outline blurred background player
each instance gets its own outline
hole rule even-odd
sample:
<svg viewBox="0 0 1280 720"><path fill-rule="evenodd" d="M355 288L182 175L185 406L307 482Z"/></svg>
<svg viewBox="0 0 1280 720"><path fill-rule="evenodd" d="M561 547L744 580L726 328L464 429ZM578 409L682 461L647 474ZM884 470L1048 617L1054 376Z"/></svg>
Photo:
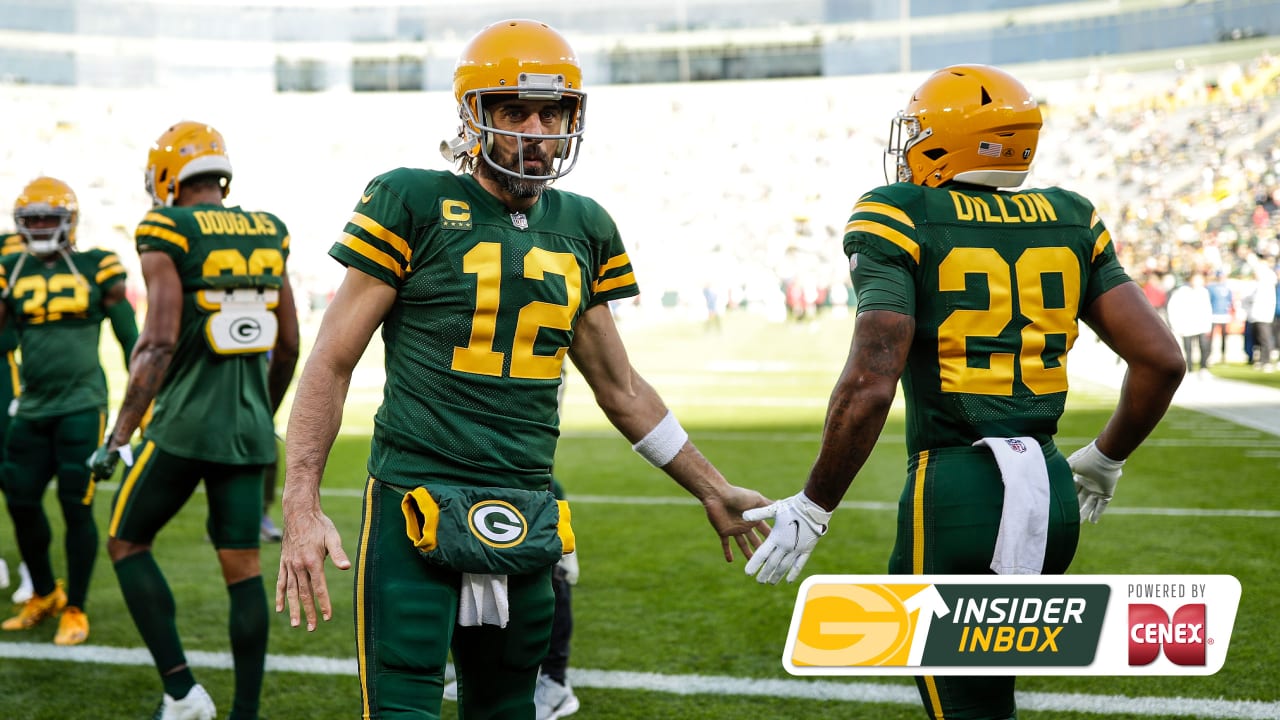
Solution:
<svg viewBox="0 0 1280 720"><path fill-rule="evenodd" d="M0 330L0 353L3 359L3 365L0 369L0 494L3 489L9 470L6 457L5 439L12 414L17 411L15 402L21 391L18 361L18 334L16 328L11 324ZM12 603L23 604L34 594L29 572L25 564L19 560L17 564L18 585L11 595ZM21 234L16 233L0 234L0 257L25 252L25 242ZM9 564L4 556L0 556L0 589L9 588L11 581ZM0 543L0 552L4 551L10 538L7 533Z"/></svg>
<svg viewBox="0 0 1280 720"><path fill-rule="evenodd" d="M298 323L286 267L289 233L276 215L224 205L233 171L220 132L200 122L180 122L162 133L148 153L145 181L154 206L134 233L148 294L146 321L134 358L127 389L114 428L89 461L98 477L108 477L154 399L149 421L112 506L108 548L127 607L158 669L165 692L155 716L163 720L207 720L215 716L215 703L190 671L176 626L174 597L150 549L158 533L185 504L203 479L209 513L206 528L215 547L229 599L229 632L235 679L231 720L257 718L269 628L267 604L259 557L264 470L277 457L273 417L292 378L298 352Z"/></svg>
<svg viewBox="0 0 1280 720"><path fill-rule="evenodd" d="M22 391L7 431L5 494L22 558L30 572L34 592L17 614L0 624L6 631L26 630L61 612L55 643L68 646L84 642L90 631L84 609L100 540L92 510L95 482L84 461L102 439L108 400L107 385L99 354L100 325L108 318L124 353L126 367L138 335L133 308L126 298L126 270L114 253L98 249L79 251L75 246L79 216L76 195L64 181L42 176L27 185L14 203L14 217L18 232L25 239L26 251L0 256L0 324L12 324L18 332L25 360L20 369ZM56 475L58 500L66 526L64 543L67 566L67 584L55 579L49 552L52 534L42 501L44 491Z"/></svg>
<svg viewBox="0 0 1280 720"><path fill-rule="evenodd" d="M661 398L632 366L609 309L609 301L639 294L629 257L610 214L589 198L547 187L575 165L584 126L585 98L577 56L559 32L535 20L507 20L485 27L466 44L455 67L455 97L462 127L441 149L463 172L400 168L370 180L330 255L348 267L302 373L289 420L283 508L285 527L275 605L298 627L304 614L309 631L333 615L323 565L330 555L341 570L351 567L334 524L321 508L320 487L324 466L338 431L352 372L380 325L384 342L385 388L372 439L357 561L356 638L363 713L377 718L395 709L438 718L449 651L458 669L460 716L532 718L538 670L548 647L554 609L551 555L567 547L553 538L567 529L567 508L546 510L559 428L557 397L564 360L570 355L606 416L640 454L700 500L730 562L734 541L748 557L765 525L742 521L741 510L767 504L759 493L731 485L699 452ZM522 542L517 554L531 559L504 573L468 542L476 531L433 534L476 561L474 565L436 564L424 559L406 533L405 502L434 496L506 503L543 521L523 535L547 540Z"/></svg>
<svg viewBox="0 0 1280 720"><path fill-rule="evenodd" d="M860 196L843 236L858 303L853 345L830 400L820 450L802 492L744 517L775 517L772 533L745 568L762 583L795 580L882 431L900 380L906 397L908 463L889 571L898 574L1064 574L1075 555L1081 518L1096 522L1111 499L1124 462L1161 420L1186 370L1178 343L1139 288L1120 267L1111 238L1090 200L1058 187L1011 191L1026 179L1043 123L1037 101L1017 79L993 66L961 65L938 70L919 87L893 123L888 150L898 181ZM1129 365L1116 410L1096 440L1065 459L1052 440L1068 394L1067 358L1082 318ZM918 690L929 717L956 720L1016 717L1013 677L917 677Z"/></svg>

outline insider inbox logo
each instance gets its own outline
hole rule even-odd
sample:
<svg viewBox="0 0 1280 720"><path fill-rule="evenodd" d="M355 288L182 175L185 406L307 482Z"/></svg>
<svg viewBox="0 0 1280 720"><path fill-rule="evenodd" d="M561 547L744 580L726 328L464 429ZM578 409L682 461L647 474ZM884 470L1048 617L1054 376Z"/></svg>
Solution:
<svg viewBox="0 0 1280 720"><path fill-rule="evenodd" d="M801 585L783 655L783 666L793 675L1034 675L1200 675L1216 673L1224 664L1241 592L1239 581L1230 576L972 576L938 575L930 576L812 576Z"/></svg>

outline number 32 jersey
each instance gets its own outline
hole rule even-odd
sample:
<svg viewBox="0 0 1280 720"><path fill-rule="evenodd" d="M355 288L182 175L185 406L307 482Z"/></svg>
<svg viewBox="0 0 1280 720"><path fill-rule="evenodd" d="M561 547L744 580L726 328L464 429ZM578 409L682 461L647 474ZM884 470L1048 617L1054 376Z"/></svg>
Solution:
<svg viewBox="0 0 1280 720"><path fill-rule="evenodd" d="M178 342L145 435L164 451L186 458L231 464L265 464L276 460L274 426L267 382L267 352L276 344L277 322L273 311L278 302L290 240L286 227L274 214L211 205L155 208L145 216L134 234L138 252L161 251L173 260L182 284L183 303Z"/></svg>
<svg viewBox="0 0 1280 720"><path fill-rule="evenodd" d="M20 371L22 387L17 416L36 419L60 416L84 410L107 407L107 386L99 355L101 324L106 317L103 300L108 291L127 277L116 253L101 249L77 250L71 249L66 256L55 254L46 262L24 252L11 253L0 258L0 290L4 290L10 327L16 328L20 338L23 361Z"/></svg>
<svg viewBox="0 0 1280 720"><path fill-rule="evenodd" d="M1032 436L1044 445L1051 439L1064 408L1068 384L1067 355L1078 334L1078 318L1097 297L1129 279L1118 262L1110 235L1091 204L1078 194L1058 188L995 191L963 184L931 189L901 182L876 189L859 198L843 236L860 311L888 310L914 316L917 325L902 383L908 403L907 442L909 454L940 447L966 446L983 437Z"/></svg>
<svg viewBox="0 0 1280 720"><path fill-rule="evenodd" d="M630 263L613 220L597 203L583 196L548 188L526 213L511 214L471 176L441 171L400 168L369 182L342 237L329 252L336 260L396 287L398 297L383 323L386 379L383 401L377 414L368 471L376 478L396 485L438 480L544 489L549 481L559 430L557 394L567 347L571 346L576 320L591 307L639 293Z"/></svg>

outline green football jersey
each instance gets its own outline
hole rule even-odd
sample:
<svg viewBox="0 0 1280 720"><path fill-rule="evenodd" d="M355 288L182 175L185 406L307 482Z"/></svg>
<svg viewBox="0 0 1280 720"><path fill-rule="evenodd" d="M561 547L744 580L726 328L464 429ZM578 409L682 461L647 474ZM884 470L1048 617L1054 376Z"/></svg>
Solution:
<svg viewBox="0 0 1280 720"><path fill-rule="evenodd" d="M596 202L578 195L548 188L528 212L511 214L469 174L400 168L373 179L366 188L341 239L329 250L333 258L396 287L398 297L383 323L386 380L383 401L376 415L368 472L383 481L411 485L430 479L544 489L549 481L559 430L557 391L567 348L571 345L576 321L590 307L638 294L631 265L613 220Z"/></svg>
<svg viewBox="0 0 1280 720"><path fill-rule="evenodd" d="M25 361L20 368L22 391L16 416L33 419L53 417L95 408L105 408L108 400L106 380L99 357L99 344L102 323L106 316L102 300L109 289L126 278L126 271L115 253L100 249L69 252L70 262L58 253L46 261L23 252L0 256L0 291L3 291L9 325L17 330Z"/></svg>
<svg viewBox="0 0 1280 720"><path fill-rule="evenodd" d="M178 342L145 434L163 450L181 457L232 464L266 464L276 459L273 415L268 389L268 352L274 347L278 326L273 310L278 303L289 246L287 227L274 214L214 205L157 208L145 215L135 234L138 253L158 251L171 256L182 282L183 303Z"/></svg>
<svg viewBox="0 0 1280 720"><path fill-rule="evenodd" d="M0 372L7 375L0 384L0 388L10 388L13 392L7 391L0 392L0 413L8 414L10 401L15 393L19 392L18 365L14 352L18 350L18 323L9 322L4 324L4 328L0 328L0 359L4 360L4 368L0 368ZM0 256L14 255L27 250L27 241L17 233L0 234Z"/></svg>
<svg viewBox="0 0 1280 720"><path fill-rule="evenodd" d="M1129 279L1118 262L1110 235L1089 200L1059 187L1005 192L959 184L935 189L902 183L876 188L859 199L843 236L860 311L889 310L914 316L917 325L902 383L908 405L907 452L970 444L983 437L1030 436L1045 444L1056 431L1068 389L1067 354L1078 336L1078 318L1095 298Z"/></svg>

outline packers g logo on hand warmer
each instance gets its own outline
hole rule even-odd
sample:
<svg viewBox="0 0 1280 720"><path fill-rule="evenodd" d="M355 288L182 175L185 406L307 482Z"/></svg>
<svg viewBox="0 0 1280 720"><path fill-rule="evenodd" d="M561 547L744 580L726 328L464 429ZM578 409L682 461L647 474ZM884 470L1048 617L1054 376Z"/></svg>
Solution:
<svg viewBox="0 0 1280 720"><path fill-rule="evenodd" d="M524 516L511 504L500 500L488 500L477 503L470 508L468 515L468 522L471 532L484 544L497 548L510 548L523 542L528 532L528 525Z"/></svg>

